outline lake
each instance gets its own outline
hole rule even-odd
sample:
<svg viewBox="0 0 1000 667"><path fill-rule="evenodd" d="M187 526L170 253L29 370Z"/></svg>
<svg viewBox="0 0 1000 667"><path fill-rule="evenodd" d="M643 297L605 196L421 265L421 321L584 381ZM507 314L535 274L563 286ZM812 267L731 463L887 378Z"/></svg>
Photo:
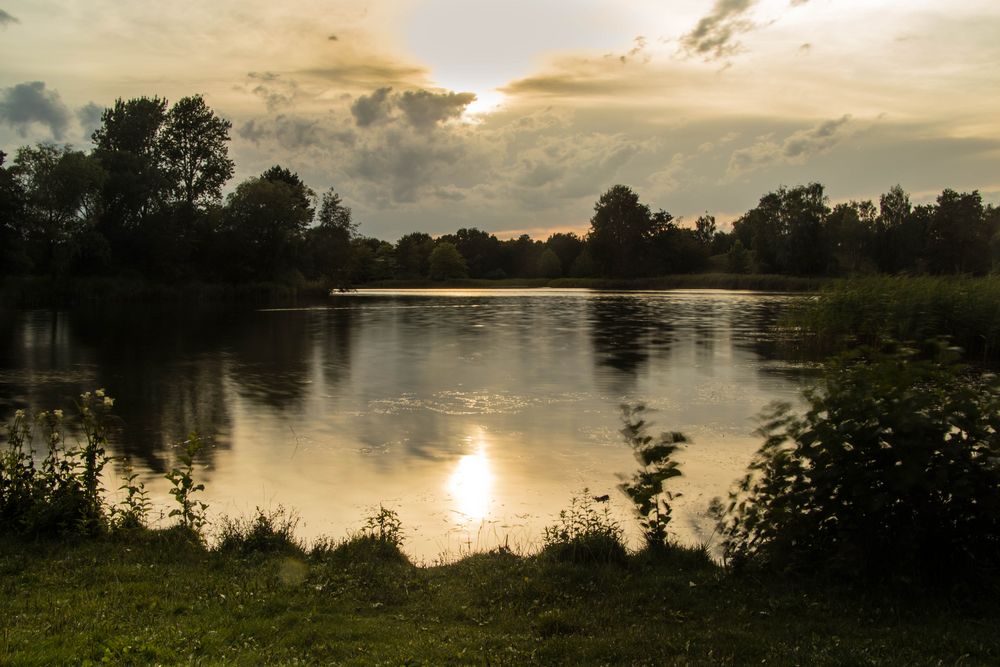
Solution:
<svg viewBox="0 0 1000 667"><path fill-rule="evenodd" d="M611 507L635 539L635 523L615 485L637 465L619 436L621 403L646 403L656 430L681 430L693 440L679 456L684 474L672 487L684 494L675 504L675 533L687 543L710 539L712 528L705 511L712 497L726 494L759 445L754 417L773 400L796 401L812 370L791 358L772 332L777 316L802 296L697 290L623 293L541 289L537 290L362 291L333 297L319 307L279 309L128 307L4 312L0 321L0 418L9 419L15 407L70 409L79 393L103 386L116 400L114 413L122 419L111 454L128 459L152 492L158 525L166 525L170 499L163 475L176 461L177 444L192 429L211 439L198 474L212 515L250 515L256 507L296 509L301 537L344 536L381 503L398 511L406 529L406 552L427 563L504 543L523 550L539 547L543 530L576 493L611 494Z"/></svg>

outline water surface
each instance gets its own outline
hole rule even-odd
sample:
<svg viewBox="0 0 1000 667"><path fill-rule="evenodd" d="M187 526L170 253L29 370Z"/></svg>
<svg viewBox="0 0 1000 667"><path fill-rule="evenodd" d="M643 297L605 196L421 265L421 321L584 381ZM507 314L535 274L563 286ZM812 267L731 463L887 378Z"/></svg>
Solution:
<svg viewBox="0 0 1000 667"><path fill-rule="evenodd" d="M786 358L770 330L780 312L799 297L711 291L614 293L578 290L470 291L368 291L336 296L317 308L256 310L141 308L6 312L0 320L0 417L7 418L15 407L68 407L77 394L103 386L116 400L115 411L123 420L113 454L128 457L152 491L158 508L169 509L163 474L176 460L176 445L191 429L212 436L201 473L213 513L248 514L256 507L294 507L301 516L300 534L343 536L380 502L399 511L408 532L407 551L422 561L503 542L527 549L538 545L542 528L586 486L595 495L612 494L613 511L631 527L633 522L615 489L619 474L634 470L635 462L619 435L619 404L641 402L652 408L657 429L681 430L694 440L680 456L685 476L675 486L685 494L676 504L677 532L684 541L707 539L711 531L704 512L711 497L725 493L757 448L754 416L772 400L795 400L809 372Z"/></svg>

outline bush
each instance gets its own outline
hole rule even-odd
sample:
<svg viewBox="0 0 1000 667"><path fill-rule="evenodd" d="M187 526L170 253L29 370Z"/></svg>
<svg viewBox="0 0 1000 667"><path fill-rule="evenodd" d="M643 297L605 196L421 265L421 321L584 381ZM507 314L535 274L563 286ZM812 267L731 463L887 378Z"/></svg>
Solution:
<svg viewBox="0 0 1000 667"><path fill-rule="evenodd" d="M544 529L543 540L543 555L562 561L593 563L621 563L627 560L628 554L624 544L624 533L618 522L611 516L607 504L607 496L595 498L588 495L588 490L584 489L581 495L572 497L569 509L560 511L557 523ZM597 509L596 504L601 504L601 510Z"/></svg>
<svg viewBox="0 0 1000 667"><path fill-rule="evenodd" d="M800 416L782 404L767 415L760 432L766 439L745 478L731 497L721 523L726 557L735 565L761 565L788 570L822 572L848 578L883 579L927 576L953 578L997 568L1000 558L1000 388L994 375L974 376L956 362L957 352L939 347L936 357L918 359L911 349L880 353L867 349L846 355L830 363L819 387L804 394L810 408Z"/></svg>
<svg viewBox="0 0 1000 667"><path fill-rule="evenodd" d="M114 400L101 389L81 395L79 405L79 429L83 440L75 447L68 446L65 440L65 423L63 410L42 411L33 416L22 410L17 410L7 429L7 446L0 456L0 532L41 536L100 533L109 526L101 485L102 472L107 461L108 425ZM46 447L45 455L38 464L33 446L36 435L44 439Z"/></svg>
<svg viewBox="0 0 1000 667"><path fill-rule="evenodd" d="M261 554L277 554L288 553L299 554L303 552L302 543L293 535L299 519L294 512L288 512L280 505L275 511L267 512L258 507L253 519L222 517L217 550L222 553L246 556Z"/></svg>

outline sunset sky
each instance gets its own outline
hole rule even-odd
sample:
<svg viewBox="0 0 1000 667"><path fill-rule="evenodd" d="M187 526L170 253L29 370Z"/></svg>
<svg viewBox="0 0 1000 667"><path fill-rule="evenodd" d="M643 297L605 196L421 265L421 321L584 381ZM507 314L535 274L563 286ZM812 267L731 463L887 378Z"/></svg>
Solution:
<svg viewBox="0 0 1000 667"><path fill-rule="evenodd" d="M231 154L238 166L233 184L278 162L298 172L318 193L333 185L354 209L363 233L391 240L414 230L438 234L473 225L505 237L524 232L543 237L551 231L585 231L596 197L615 182L629 184L648 203L691 221L705 210L728 222L778 185L821 181L833 201L873 197L899 182L918 201L931 200L942 188L980 189L990 203L1000 200L1000 6L996 0L611 0L474 2L470 0L299 1L225 0L0 0L0 148L11 154L24 143L51 140L87 147L103 107L120 98L159 94L171 101L196 92L233 124Z"/></svg>

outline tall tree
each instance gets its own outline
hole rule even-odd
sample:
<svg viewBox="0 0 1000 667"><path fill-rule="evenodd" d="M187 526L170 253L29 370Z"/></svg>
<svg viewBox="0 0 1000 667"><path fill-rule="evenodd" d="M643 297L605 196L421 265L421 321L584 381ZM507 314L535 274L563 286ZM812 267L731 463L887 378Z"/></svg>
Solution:
<svg viewBox="0 0 1000 667"><path fill-rule="evenodd" d="M615 185L603 194L595 205L589 237L590 245L595 260L605 274L613 276L633 276L642 272L649 243L658 233L665 230L672 220L672 216L664 212L654 216L647 205L641 203L637 194L625 185Z"/></svg>
<svg viewBox="0 0 1000 667"><path fill-rule="evenodd" d="M159 142L165 172L171 184L174 196L186 205L189 212L197 205L217 202L221 197L222 186L233 176L234 163L228 156L229 131L232 125L230 121L219 117L207 106L200 95L183 98L174 104L166 115Z"/></svg>

